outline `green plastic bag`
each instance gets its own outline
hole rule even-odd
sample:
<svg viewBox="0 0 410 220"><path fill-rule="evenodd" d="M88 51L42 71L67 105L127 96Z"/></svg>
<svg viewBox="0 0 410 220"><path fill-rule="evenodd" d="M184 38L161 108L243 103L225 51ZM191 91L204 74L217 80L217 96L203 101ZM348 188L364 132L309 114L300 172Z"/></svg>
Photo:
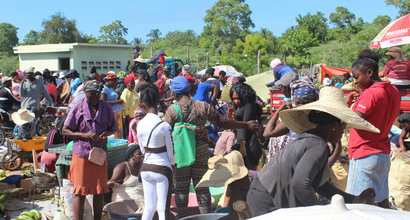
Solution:
<svg viewBox="0 0 410 220"><path fill-rule="evenodd" d="M66 147L66 150L72 150L73 146L73 141L70 141ZM108 140L107 142L107 148L110 148L111 146L110 142Z"/></svg>
<svg viewBox="0 0 410 220"><path fill-rule="evenodd" d="M171 106L173 106L177 113L179 117L180 122L175 123L173 132L172 132L174 144L175 156L176 160L177 168L181 168L185 167L190 166L195 162L196 155L195 132L196 126L188 123L185 123L182 117L181 113L180 108L177 103Z"/></svg>

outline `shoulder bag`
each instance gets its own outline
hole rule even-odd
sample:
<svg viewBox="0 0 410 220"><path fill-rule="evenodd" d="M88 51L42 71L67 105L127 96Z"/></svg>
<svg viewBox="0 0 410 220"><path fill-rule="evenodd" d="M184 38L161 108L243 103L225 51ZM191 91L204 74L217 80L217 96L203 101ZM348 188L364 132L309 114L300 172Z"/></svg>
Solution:
<svg viewBox="0 0 410 220"><path fill-rule="evenodd" d="M97 147L93 147L91 146L90 141L89 139L88 142L90 146L90 148L92 147L92 149L90 151L88 159L91 162L101 166L103 165L106 159L106 152L101 148ZM88 124L86 120L85 119L85 123L88 131L89 131Z"/></svg>
<svg viewBox="0 0 410 220"><path fill-rule="evenodd" d="M177 113L180 121L175 123L173 132L172 132L174 144L176 162L177 168L181 168L185 167L190 166L195 162L196 155L195 132L196 126L192 124L186 123L183 118L178 104L172 104L173 107ZM185 119L186 120L188 118L191 108L192 102Z"/></svg>

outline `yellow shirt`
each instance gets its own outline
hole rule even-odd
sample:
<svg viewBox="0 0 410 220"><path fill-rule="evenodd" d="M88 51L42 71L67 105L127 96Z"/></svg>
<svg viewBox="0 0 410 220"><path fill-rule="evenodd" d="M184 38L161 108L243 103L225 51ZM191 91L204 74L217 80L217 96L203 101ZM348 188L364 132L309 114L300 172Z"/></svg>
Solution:
<svg viewBox="0 0 410 220"><path fill-rule="evenodd" d="M138 108L140 107L140 100L139 96L135 90L131 91L129 89L125 88L122 93L120 99L124 100L124 104L122 107L123 118L124 116L125 118L128 114L130 118L134 118L134 111Z"/></svg>

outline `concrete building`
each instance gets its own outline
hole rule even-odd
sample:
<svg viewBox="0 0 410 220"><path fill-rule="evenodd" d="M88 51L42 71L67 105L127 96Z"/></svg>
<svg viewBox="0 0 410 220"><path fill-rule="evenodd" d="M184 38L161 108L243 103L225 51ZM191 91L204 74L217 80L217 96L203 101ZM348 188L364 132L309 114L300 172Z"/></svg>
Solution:
<svg viewBox="0 0 410 220"><path fill-rule="evenodd" d="M80 74L85 76L89 74L89 68L91 65L95 65L98 73L103 74L107 73L109 71L115 71L116 73L120 71L125 71L129 60L130 60L130 51L135 47L132 45L102 44L76 43L66 43L62 44L54 44L32 45L18 46L13 48L15 53L19 55L19 65L21 70L24 70L32 66L38 71L42 72L46 67L51 71L62 71L70 69L76 69Z"/></svg>

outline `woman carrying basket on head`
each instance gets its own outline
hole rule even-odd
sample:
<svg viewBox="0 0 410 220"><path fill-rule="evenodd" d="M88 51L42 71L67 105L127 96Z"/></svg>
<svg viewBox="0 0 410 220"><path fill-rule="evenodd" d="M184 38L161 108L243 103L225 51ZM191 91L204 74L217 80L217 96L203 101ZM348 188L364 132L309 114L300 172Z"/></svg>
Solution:
<svg viewBox="0 0 410 220"><path fill-rule="evenodd" d="M180 218L187 215L187 210L189 190L191 179L193 180L193 184L197 185L201 178L206 172L208 168L207 162L209 158L208 139L208 132L205 126L205 122L209 121L219 127L228 129L245 128L259 133L262 127L255 122L257 121L239 122L225 118L218 113L212 106L207 103L190 99L190 88L189 81L181 75L173 79L170 84L175 100L177 100L177 105L171 106L167 109L164 120L169 123L173 129L176 123L180 122L181 117L184 122L195 126L195 140L194 144L195 156L194 162L191 166L182 167L178 166L175 172L175 180L176 184L175 193L175 199L178 210L178 217ZM208 187L196 188L197 198L201 214L211 212L211 196ZM175 155L177 159L176 163L178 164L178 158L181 153L175 145ZM193 149L185 149L187 151Z"/></svg>

